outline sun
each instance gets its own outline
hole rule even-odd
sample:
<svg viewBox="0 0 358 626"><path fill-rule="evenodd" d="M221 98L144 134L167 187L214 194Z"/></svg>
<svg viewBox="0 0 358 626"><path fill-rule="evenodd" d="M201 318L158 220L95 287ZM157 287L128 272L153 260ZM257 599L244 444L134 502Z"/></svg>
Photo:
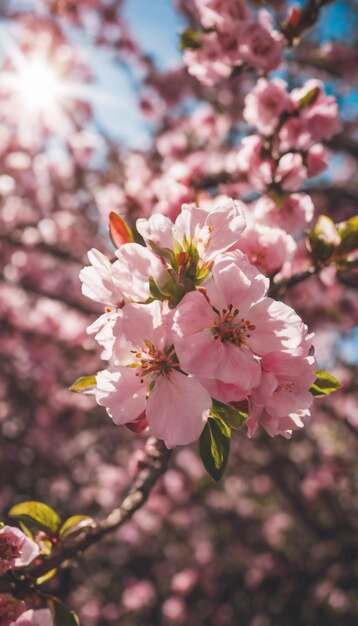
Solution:
<svg viewBox="0 0 358 626"><path fill-rule="evenodd" d="M24 104L31 109L41 112L45 112L55 105L61 95L61 84L59 79L51 67L41 60L35 59L25 65L18 71L14 77L15 88Z"/></svg>

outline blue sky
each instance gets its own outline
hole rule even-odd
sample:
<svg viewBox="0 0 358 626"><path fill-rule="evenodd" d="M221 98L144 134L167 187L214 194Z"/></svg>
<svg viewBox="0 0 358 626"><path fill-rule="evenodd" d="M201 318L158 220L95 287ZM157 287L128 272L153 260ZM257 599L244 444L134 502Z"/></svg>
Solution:
<svg viewBox="0 0 358 626"><path fill-rule="evenodd" d="M150 134L139 111L136 94L129 77L116 63L112 61L109 55L96 49L88 52L95 66L98 81L103 90L111 96L107 104L96 108L96 113L99 125L113 136L131 146L141 146L148 142ZM142 47L155 61L159 68L167 69L181 62L181 56L178 46L179 35L185 26L184 21L175 10L173 4L170 0L128 0L125 6L125 15L132 31Z"/></svg>

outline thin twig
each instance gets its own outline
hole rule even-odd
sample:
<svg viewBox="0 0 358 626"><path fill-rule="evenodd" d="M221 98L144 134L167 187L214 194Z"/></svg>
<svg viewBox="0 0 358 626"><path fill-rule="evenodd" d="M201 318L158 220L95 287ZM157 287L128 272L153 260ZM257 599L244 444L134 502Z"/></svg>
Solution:
<svg viewBox="0 0 358 626"><path fill-rule="evenodd" d="M29 568L29 573L32 577L37 578L58 567L67 560L75 558L85 550L102 539L103 537L119 528L125 522L130 519L133 515L147 500L156 482L166 471L171 453L162 441L152 438L147 441L146 448L147 456L138 475L121 505L112 511L108 517L97 523L92 529L88 529L85 535L75 539L69 539L68 543L64 541L58 551L46 558L38 565Z"/></svg>
<svg viewBox="0 0 358 626"><path fill-rule="evenodd" d="M277 283L272 284L269 290L268 295L271 297L282 297L289 289L319 273L322 268L318 267L313 267L299 274L294 275Z"/></svg>

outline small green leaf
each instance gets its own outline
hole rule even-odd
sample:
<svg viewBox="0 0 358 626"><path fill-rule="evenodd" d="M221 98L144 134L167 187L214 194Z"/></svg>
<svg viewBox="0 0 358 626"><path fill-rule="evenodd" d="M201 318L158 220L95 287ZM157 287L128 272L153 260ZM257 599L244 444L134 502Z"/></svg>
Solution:
<svg viewBox="0 0 358 626"><path fill-rule="evenodd" d="M249 414L249 407L247 399L239 402L234 402L227 406L227 421L232 429L238 429L242 427L246 422L248 418Z"/></svg>
<svg viewBox="0 0 358 626"><path fill-rule="evenodd" d="M53 610L54 616L54 622L55 626L80 626L79 620L75 612L70 610L66 605L56 598L52 598L48 600L49 608Z"/></svg>
<svg viewBox="0 0 358 626"><path fill-rule="evenodd" d="M340 245L341 239L334 223L327 215L320 215L315 226L309 235L309 243L312 256L314 260L323 263L329 260L332 256L336 249Z"/></svg>
<svg viewBox="0 0 358 626"><path fill-rule="evenodd" d="M149 279L149 287L151 295L152 296L154 300L164 301L167 299L165 295L161 293L161 292L155 281L151 276Z"/></svg>
<svg viewBox="0 0 358 626"><path fill-rule="evenodd" d="M313 88L307 91L300 99L297 104L298 104L298 108L301 109L307 107L311 105L315 102L319 95L321 91L319 87L313 87Z"/></svg>
<svg viewBox="0 0 358 626"><path fill-rule="evenodd" d="M94 521L91 517L83 515L74 515L66 520L62 526L60 530L60 536L66 536L72 535L81 531L86 528L93 527L94 525Z"/></svg>
<svg viewBox="0 0 358 626"><path fill-rule="evenodd" d="M209 417L206 425L199 441L199 450L202 461L205 468L214 481L218 481L223 475L228 460L230 445L231 430L225 421L219 416L214 417Z"/></svg>
<svg viewBox="0 0 358 626"><path fill-rule="evenodd" d="M159 256L160 256L164 259L168 260L171 266L174 267L175 265L175 256L173 251L169 248L164 248L160 247L157 243L152 240L149 240L149 244L151 249Z"/></svg>
<svg viewBox="0 0 358 626"><path fill-rule="evenodd" d="M95 388L96 384L96 375L90 375L88 376L78 377L69 389L73 392L80 393L89 393Z"/></svg>
<svg viewBox="0 0 358 626"><path fill-rule="evenodd" d="M200 34L200 32L196 30L191 28L187 28L180 36L180 50L183 51L186 49L199 49L202 45Z"/></svg>
<svg viewBox="0 0 358 626"><path fill-rule="evenodd" d="M341 238L341 241L337 249L337 254L345 255L358 249L358 214L347 221L346 223L339 227L338 231Z"/></svg>
<svg viewBox="0 0 358 626"><path fill-rule="evenodd" d="M56 535L61 525L61 520L57 513L50 507L44 503L35 501L28 501L16 505L11 508L9 512L9 516L36 527L52 535Z"/></svg>
<svg viewBox="0 0 358 626"><path fill-rule="evenodd" d="M317 370L316 373L316 379L314 383L309 390L311 394L317 397L329 395L340 388L340 384L338 380L331 374L323 370Z"/></svg>
<svg viewBox="0 0 358 626"><path fill-rule="evenodd" d="M31 539L32 541L34 538L33 534L31 530L32 529L29 529L20 519L19 524L20 526L25 535Z"/></svg>
<svg viewBox="0 0 358 626"><path fill-rule="evenodd" d="M36 584L40 586L41 585L52 579L56 574L58 570L57 568L54 568L36 579Z"/></svg>

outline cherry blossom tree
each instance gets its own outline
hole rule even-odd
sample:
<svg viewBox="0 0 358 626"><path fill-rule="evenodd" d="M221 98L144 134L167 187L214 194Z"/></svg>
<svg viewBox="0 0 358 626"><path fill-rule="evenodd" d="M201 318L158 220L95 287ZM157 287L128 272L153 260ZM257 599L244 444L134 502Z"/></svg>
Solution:
<svg viewBox="0 0 358 626"><path fill-rule="evenodd" d="M8 1L0 5L0 114L0 249L3 271L0 288L2 374L0 409L1 445L0 624L34 626L194 624L273 626L356 624L354 589L356 426L356 360L351 356L356 343L358 218L356 214L356 123L351 108L356 99L357 51L354 40L354 3L308 0L296 6L283 0L176 0L173 5L183 26L177 42L182 54L179 64L163 70L148 53L129 20L125 0L54 0L24 3ZM97 121L105 99L91 55L106 55L130 80L149 136L145 147L126 145Z"/></svg>

